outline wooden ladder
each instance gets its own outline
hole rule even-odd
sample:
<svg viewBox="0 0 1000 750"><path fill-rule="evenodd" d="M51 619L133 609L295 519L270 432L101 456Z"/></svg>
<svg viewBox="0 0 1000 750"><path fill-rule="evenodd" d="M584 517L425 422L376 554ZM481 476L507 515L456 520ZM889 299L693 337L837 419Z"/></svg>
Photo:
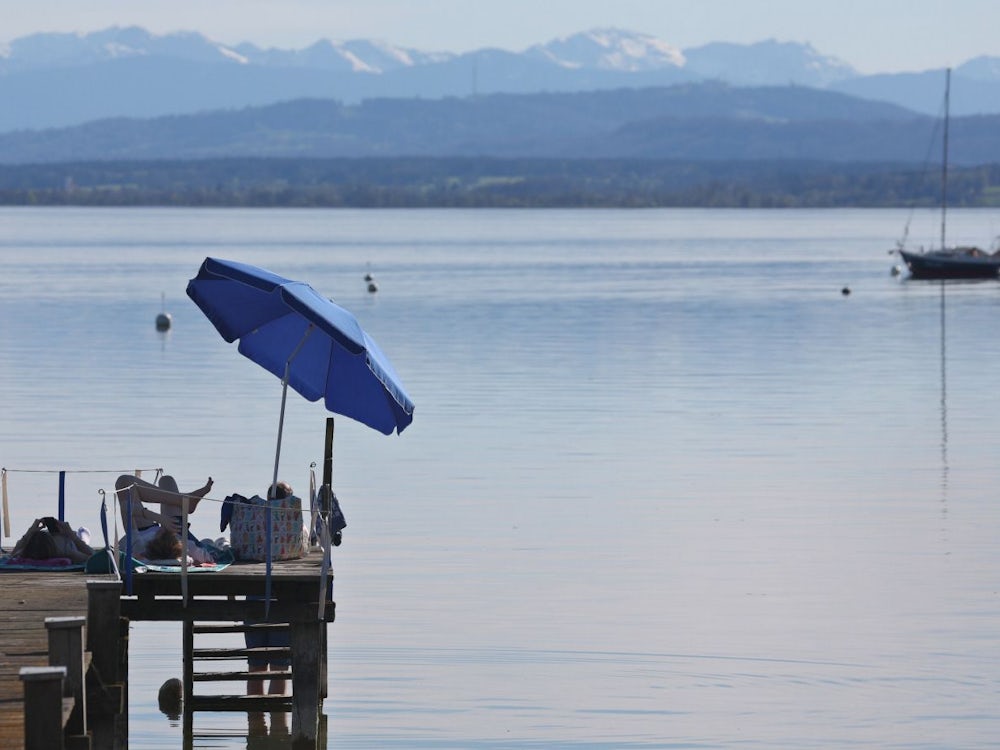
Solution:
<svg viewBox="0 0 1000 750"><path fill-rule="evenodd" d="M191 715L196 711L291 711L293 695L246 695L245 690L238 694L220 695L197 695L194 691L194 683L245 682L255 680L286 679L290 687L293 674L291 668L251 672L247 670L207 671L195 671L195 665L199 662L220 662L245 660L250 656L267 655L278 658L291 658L291 649L287 647L241 648L194 648L195 635L234 633L243 633L262 630L284 632L289 630L288 623L272 623L248 624L241 622L201 622L186 619L183 624L183 653L184 657L183 678L185 722L190 722Z"/></svg>

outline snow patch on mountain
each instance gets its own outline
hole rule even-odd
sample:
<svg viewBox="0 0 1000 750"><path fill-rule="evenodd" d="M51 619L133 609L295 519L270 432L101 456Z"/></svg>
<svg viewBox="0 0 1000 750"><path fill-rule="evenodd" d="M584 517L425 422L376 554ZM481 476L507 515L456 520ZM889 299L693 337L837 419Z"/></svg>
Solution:
<svg viewBox="0 0 1000 750"><path fill-rule="evenodd" d="M142 56L148 54L146 51L128 45L115 42L110 42L103 45L100 49L101 52L100 57L106 59L115 59Z"/></svg>
<svg viewBox="0 0 1000 750"><path fill-rule="evenodd" d="M235 50L227 47L219 45L217 48L222 57L243 65L249 64L249 59Z"/></svg>
<svg viewBox="0 0 1000 750"><path fill-rule="evenodd" d="M610 28L591 30L531 47L524 53L530 56L544 59L566 69L591 69L636 72L682 67L685 63L684 54L677 48L652 36Z"/></svg>

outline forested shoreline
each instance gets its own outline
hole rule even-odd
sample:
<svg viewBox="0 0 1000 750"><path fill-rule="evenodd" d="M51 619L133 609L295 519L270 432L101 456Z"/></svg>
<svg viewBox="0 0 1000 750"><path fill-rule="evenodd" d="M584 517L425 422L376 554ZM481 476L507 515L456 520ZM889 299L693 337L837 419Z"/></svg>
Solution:
<svg viewBox="0 0 1000 750"><path fill-rule="evenodd" d="M939 205L941 190L939 166L917 169L910 165L775 160L754 162L623 159L382 158L322 159L233 158L196 160L104 161L0 166L0 206L31 206L350 207L366 208L477 207L782 207L903 207ZM1000 207L1000 164L952 169L949 175L949 205L957 207Z"/></svg>

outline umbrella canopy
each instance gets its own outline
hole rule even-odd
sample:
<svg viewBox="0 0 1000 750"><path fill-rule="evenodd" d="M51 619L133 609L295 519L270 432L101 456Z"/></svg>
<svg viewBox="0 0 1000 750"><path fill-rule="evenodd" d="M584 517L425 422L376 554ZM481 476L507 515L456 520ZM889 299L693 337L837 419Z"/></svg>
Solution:
<svg viewBox="0 0 1000 750"><path fill-rule="evenodd" d="M239 340L238 351L278 377L311 402L323 398L327 410L347 416L385 434L400 433L412 422L414 405L405 392L389 360L350 312L324 297L306 283L290 280L256 266L208 257L204 261L196 277L188 283L187 292L228 343Z"/></svg>

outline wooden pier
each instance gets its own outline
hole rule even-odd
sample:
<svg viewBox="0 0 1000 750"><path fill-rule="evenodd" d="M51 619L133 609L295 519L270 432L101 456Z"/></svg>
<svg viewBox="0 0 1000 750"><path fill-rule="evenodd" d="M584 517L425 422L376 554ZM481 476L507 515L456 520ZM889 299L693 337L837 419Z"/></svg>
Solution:
<svg viewBox="0 0 1000 750"><path fill-rule="evenodd" d="M265 606L265 567L263 563L236 563L221 571L188 573L186 586L178 573L144 572L132 575L131 596L118 578L70 572L11 572L0 574L5 603L0 619L2 651L0 655L0 747L11 750L76 749L123 750L128 747L127 715L128 629L130 621L179 621L183 623L184 718L186 734L190 736L196 713L212 711L291 711L291 744L297 748L320 748L326 745L321 708L327 690L327 623L334 621L331 575L324 586L321 574L321 554L315 553L302 559L273 563L269 606ZM238 633L257 628L288 630L290 641L289 649L264 649L290 658L291 667L273 672L249 672L246 668L198 670L199 662L244 661L255 650L243 648L197 648L196 638L205 634ZM289 679L292 694L283 696L246 696L246 682L262 678ZM241 687L227 695L198 695L196 685L235 681Z"/></svg>
<svg viewBox="0 0 1000 750"><path fill-rule="evenodd" d="M0 746L14 750L26 748L26 729L30 729L32 743L47 747L90 748L93 734L87 722L88 715L87 696L93 696L95 712L107 698L107 692L99 689L96 673L92 674L92 657L84 639L89 602L87 577L78 572L7 572L0 575L4 604L0 619ZM43 700L45 712L29 728L26 722L26 695ZM76 640L75 654L66 653L62 642L68 636ZM113 577L90 576L98 587ZM97 729L97 735L115 731L114 725ZM112 695L120 698L121 692L111 688ZM60 745L51 744L57 735Z"/></svg>

